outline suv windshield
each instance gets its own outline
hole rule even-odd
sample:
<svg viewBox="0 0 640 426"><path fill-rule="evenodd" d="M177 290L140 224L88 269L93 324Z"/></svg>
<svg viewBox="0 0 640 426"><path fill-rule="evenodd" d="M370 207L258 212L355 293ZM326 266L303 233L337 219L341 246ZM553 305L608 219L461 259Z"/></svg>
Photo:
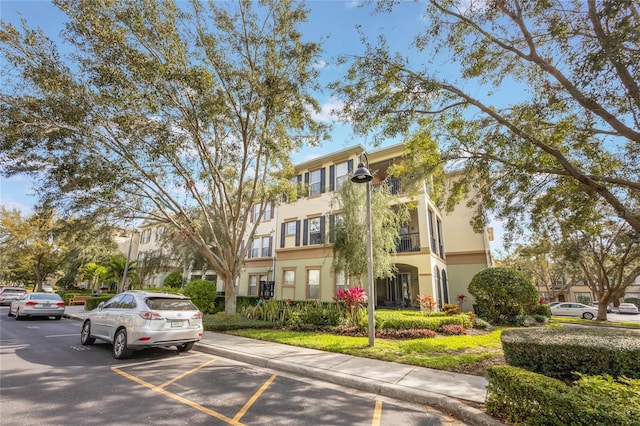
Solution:
<svg viewBox="0 0 640 426"><path fill-rule="evenodd" d="M147 298L145 301L146 304L150 309L157 310L180 311L197 310L199 309L188 299L162 298L157 298Z"/></svg>

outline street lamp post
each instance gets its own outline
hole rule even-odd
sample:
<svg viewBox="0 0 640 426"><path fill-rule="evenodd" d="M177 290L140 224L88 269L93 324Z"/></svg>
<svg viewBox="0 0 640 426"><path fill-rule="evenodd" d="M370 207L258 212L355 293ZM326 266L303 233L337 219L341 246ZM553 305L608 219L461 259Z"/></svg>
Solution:
<svg viewBox="0 0 640 426"><path fill-rule="evenodd" d="M133 242L133 237L134 239L135 232L132 231L129 243L128 251L125 264L121 286L121 291L125 291L125 287L126 279L128 272L131 254Z"/></svg>
<svg viewBox="0 0 640 426"><path fill-rule="evenodd" d="M368 324L369 346L374 346L375 340L375 321L374 317L375 307L375 301L373 275L372 233L371 204L371 181L373 178L369 170L369 164L367 155L363 152L366 162L366 168L364 163L360 162L357 169L350 180L355 183L366 183L366 213L367 235L367 260L368 266L367 270L368 292Z"/></svg>

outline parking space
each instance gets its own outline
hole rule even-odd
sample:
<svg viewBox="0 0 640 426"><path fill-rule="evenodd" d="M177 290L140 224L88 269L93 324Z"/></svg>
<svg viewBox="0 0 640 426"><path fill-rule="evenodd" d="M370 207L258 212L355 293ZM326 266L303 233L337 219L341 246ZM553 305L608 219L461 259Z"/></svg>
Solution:
<svg viewBox="0 0 640 426"><path fill-rule="evenodd" d="M283 376L268 370L229 360L209 356L205 354L196 353L186 356L131 363L111 367L112 371L141 387L183 404L207 416L207 424L226 425L302 424L361 425L460 425L461 423L439 412L430 412L427 407L382 398L308 380Z"/></svg>

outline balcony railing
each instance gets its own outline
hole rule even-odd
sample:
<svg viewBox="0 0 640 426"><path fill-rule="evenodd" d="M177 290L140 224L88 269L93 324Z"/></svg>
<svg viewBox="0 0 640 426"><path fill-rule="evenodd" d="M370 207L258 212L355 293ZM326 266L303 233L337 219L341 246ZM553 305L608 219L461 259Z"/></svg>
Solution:
<svg viewBox="0 0 640 426"><path fill-rule="evenodd" d="M404 194L404 190L401 186L401 182L399 178L387 178L386 181L388 185L390 193L393 195L399 195ZM373 186L377 186L381 184L379 183L375 184Z"/></svg>
<svg viewBox="0 0 640 426"><path fill-rule="evenodd" d="M420 244L419 233L411 233L407 234L401 234L398 239L396 243L396 252L399 253L415 252L420 251Z"/></svg>

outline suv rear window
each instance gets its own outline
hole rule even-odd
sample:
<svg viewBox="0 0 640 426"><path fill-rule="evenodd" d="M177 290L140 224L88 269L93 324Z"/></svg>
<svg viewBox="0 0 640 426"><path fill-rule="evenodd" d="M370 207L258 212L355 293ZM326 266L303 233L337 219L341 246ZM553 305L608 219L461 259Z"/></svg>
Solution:
<svg viewBox="0 0 640 426"><path fill-rule="evenodd" d="M181 311L198 310L198 308L192 303L190 299L161 298L148 298L144 301L148 307L153 310Z"/></svg>

